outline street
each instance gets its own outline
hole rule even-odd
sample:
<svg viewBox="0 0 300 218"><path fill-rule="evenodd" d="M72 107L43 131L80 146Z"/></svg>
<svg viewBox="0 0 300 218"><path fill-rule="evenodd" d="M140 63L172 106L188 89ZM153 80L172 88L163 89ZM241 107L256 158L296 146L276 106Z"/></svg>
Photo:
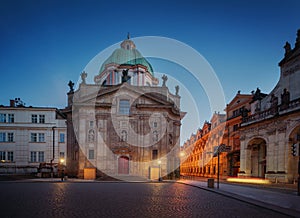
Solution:
<svg viewBox="0 0 300 218"><path fill-rule="evenodd" d="M265 217L288 217L276 212L204 190L186 185L175 183L122 183L118 182L84 183L56 182L52 183L44 182L0 182L0 197L1 217Z"/></svg>

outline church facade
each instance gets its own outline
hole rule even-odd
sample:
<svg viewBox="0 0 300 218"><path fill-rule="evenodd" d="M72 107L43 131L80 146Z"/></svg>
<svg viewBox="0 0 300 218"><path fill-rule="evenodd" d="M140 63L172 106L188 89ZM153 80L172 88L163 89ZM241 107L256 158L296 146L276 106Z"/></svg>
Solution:
<svg viewBox="0 0 300 218"><path fill-rule="evenodd" d="M67 147L67 165L68 175L83 178L89 177L86 172L95 172L93 176L102 177L108 176L118 178L122 176L126 178L133 176L148 179L157 179L161 177L173 178L179 175L179 160L180 132L181 120L186 114L180 110L179 86L176 87L176 93L171 93L166 85L168 76L162 76L162 85L158 86L159 80L155 78L152 66L141 54L137 49L133 41L128 37L100 67L99 74L94 77L95 84L86 84L87 73L83 72L81 76L82 80L77 90L73 90L73 84L69 82L68 104L64 111L67 117L67 130L68 134Z"/></svg>

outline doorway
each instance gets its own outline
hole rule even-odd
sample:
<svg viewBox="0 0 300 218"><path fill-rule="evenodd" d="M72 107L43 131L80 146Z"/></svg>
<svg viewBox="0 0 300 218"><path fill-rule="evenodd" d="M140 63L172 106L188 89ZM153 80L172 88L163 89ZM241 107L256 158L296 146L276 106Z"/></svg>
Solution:
<svg viewBox="0 0 300 218"><path fill-rule="evenodd" d="M125 156L121 156L120 158L119 156L118 163L118 174L129 174L129 158Z"/></svg>

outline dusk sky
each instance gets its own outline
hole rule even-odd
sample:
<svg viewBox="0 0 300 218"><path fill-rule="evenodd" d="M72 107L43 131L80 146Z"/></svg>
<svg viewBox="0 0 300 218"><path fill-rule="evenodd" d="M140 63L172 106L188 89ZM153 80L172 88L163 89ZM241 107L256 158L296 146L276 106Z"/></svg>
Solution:
<svg viewBox="0 0 300 218"><path fill-rule="evenodd" d="M277 83L280 74L278 64L284 55L283 47L286 41L290 42L293 49L297 31L300 27L300 1L296 0L252 1L138 1L69 1L65 0L59 1L48 0L38 1L27 0L27 1L2 0L0 10L0 48L1 86L0 105L9 105L9 100L19 97L29 106L46 106L62 108L66 107L66 94L69 89L67 85L69 80L77 82L82 71L91 60L100 52L108 47L125 39L128 31L133 37L154 36L166 37L180 41L190 46L198 52L207 60L214 70L223 88L227 104L240 89L242 93L250 93L258 87L265 93L269 93ZM210 120L211 112L202 112L201 107L208 107L197 102L200 118L194 124L183 126L182 136L184 140L199 127L202 127L204 120ZM188 86L189 80L185 73L173 75L171 71L167 73ZM169 69L161 63L149 60L155 71L161 72ZM183 110L189 112L187 105L182 105ZM191 93L198 91L190 88ZM196 97L195 101L204 101ZM174 93L174 86L169 88Z"/></svg>

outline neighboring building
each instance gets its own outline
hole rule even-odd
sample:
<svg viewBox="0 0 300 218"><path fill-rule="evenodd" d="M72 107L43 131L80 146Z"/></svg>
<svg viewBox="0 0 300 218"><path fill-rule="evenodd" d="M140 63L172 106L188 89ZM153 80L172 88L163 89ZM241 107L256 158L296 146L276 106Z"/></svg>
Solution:
<svg viewBox="0 0 300 218"><path fill-rule="evenodd" d="M51 162L52 162L53 167L57 167L60 158L65 159L66 153L66 126L64 117L57 108L35 107L26 107L20 99L10 100L10 106L0 106L0 174L24 174L37 173L41 163L42 164L50 166ZM54 172L58 169L54 168ZM53 151L53 145L54 147L54 154Z"/></svg>
<svg viewBox="0 0 300 218"><path fill-rule="evenodd" d="M240 131L241 150L240 167L240 171L239 176L245 176L260 177L270 179L271 181L290 182L297 180L298 174L298 154L293 156L291 150L293 144L299 149L300 137L300 90L299 86L300 82L300 30L298 30L295 46L292 50L291 45L287 42L285 46L285 55L279 64L281 71L279 81L273 90L267 95L262 95L258 89L254 95L251 104L251 112L249 116L244 116Z"/></svg>
<svg viewBox="0 0 300 218"><path fill-rule="evenodd" d="M180 111L180 97L178 93L179 87L176 87L176 94L170 93L166 85L167 77L163 76L163 86L156 86L159 80L154 77L152 66L137 50L133 41L128 38L121 43L121 48L115 50L111 56L100 67L99 75L94 78L96 84L86 84L85 80L87 75L84 71L81 76L83 80L75 92L71 81L68 95L68 105L64 111L67 117L68 138L67 142L68 160L67 165L68 175L83 178L89 178L109 176L115 177L122 176L137 176L152 179L165 176L172 178L179 175L179 146L181 120L186 114ZM96 172L91 177L89 172Z"/></svg>
<svg viewBox="0 0 300 218"><path fill-rule="evenodd" d="M218 164L217 149L222 147L224 144L223 135L226 123L226 115L224 114L214 113L211 119L211 122L205 122L202 128L198 130L196 134L191 136L189 140L186 141L181 149L181 175L188 176L217 177L219 171L219 176L223 177L227 175L227 168L226 153L220 151L219 162L219 169Z"/></svg>
<svg viewBox="0 0 300 218"><path fill-rule="evenodd" d="M226 122L214 122L219 119L222 121L224 117L214 114L211 123L206 123L202 129L198 130L196 135L192 135L190 139L185 142L181 149L181 174L187 176L193 176L216 177L216 159L213 155L215 145L225 145L227 151L220 154L220 176L259 177L268 179L274 182L293 182L297 180L298 174L298 167L300 135L300 30L298 30L295 46L292 50L288 41L285 46L285 56L279 64L281 72L279 81L275 87L268 95L261 92L259 88L250 95L238 93L226 107ZM225 124L225 130L223 136L218 138L219 129L223 129Z"/></svg>
<svg viewBox="0 0 300 218"><path fill-rule="evenodd" d="M225 131L223 137L224 144L230 147L231 151L227 154L228 166L228 171L227 176L237 176L240 169L240 135L239 131L242 120L242 114L248 114L250 110L250 103L252 100L253 94L241 94L239 90L236 95L227 105L225 109L227 118Z"/></svg>

